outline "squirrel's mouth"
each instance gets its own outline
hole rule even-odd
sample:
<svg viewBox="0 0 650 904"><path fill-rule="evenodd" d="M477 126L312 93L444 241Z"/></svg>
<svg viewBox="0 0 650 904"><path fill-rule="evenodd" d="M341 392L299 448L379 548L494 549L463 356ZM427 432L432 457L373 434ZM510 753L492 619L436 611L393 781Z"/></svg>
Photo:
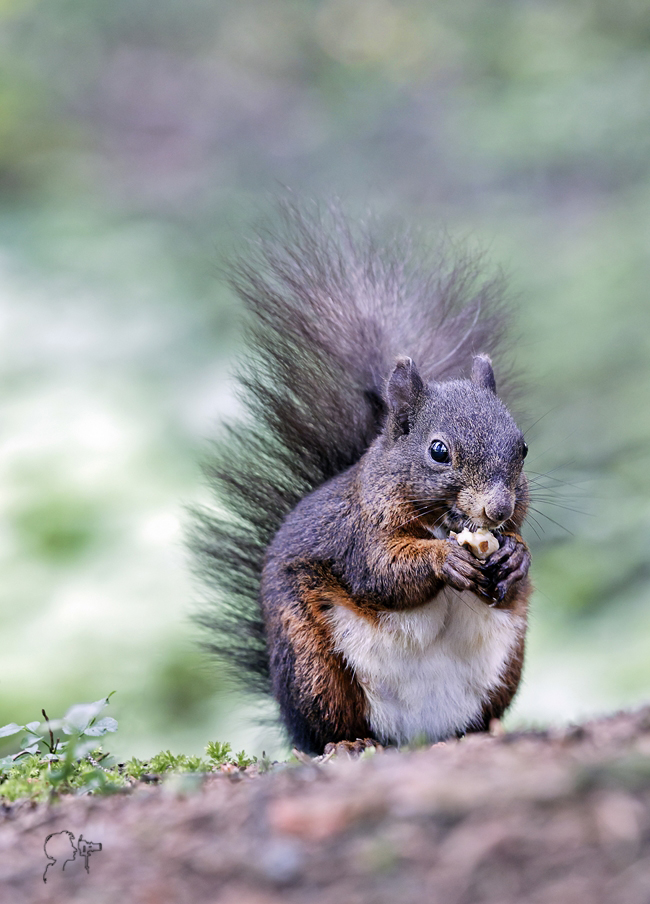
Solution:
<svg viewBox="0 0 650 904"><path fill-rule="evenodd" d="M442 501L436 506L423 505L424 510L417 517L423 527L433 536L438 539L449 539L450 532L459 533L466 529L473 533L480 529L484 529L498 535L505 529L509 519L499 522L493 521L485 517L476 517L460 506L455 498L446 499L446 504Z"/></svg>
<svg viewBox="0 0 650 904"><path fill-rule="evenodd" d="M457 511L450 511L441 523L429 527L430 532L438 539L449 539L450 532L459 533L466 529L473 533L480 529L485 529L496 535L500 534L504 527L505 522L496 523L492 522L485 523L471 518L465 514Z"/></svg>

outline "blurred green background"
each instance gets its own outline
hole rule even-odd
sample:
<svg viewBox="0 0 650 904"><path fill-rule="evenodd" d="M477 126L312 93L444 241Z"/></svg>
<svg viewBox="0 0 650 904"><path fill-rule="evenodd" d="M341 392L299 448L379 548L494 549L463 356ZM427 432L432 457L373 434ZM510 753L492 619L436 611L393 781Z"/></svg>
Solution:
<svg viewBox="0 0 650 904"><path fill-rule="evenodd" d="M110 708L121 724L109 750L145 756L162 747L198 753L208 739L229 740L256 753L278 749L273 730L251 726L251 709L227 691L217 667L199 654L189 616L200 595L184 545L188 506L206 499L197 462L222 418L237 412L228 374L239 343L236 302L218 278L217 263L283 185L309 197L342 196L351 208L395 212L435 236L441 228L482 248L507 271L518 308L518 357L528 379L529 469L542 494L527 534L534 549L535 594L526 676L509 724L558 722L645 701L650 695L650 418L650 6L643 0L441 0L256 0L0 0L0 527L1 593L0 723L60 714L68 705L118 691Z"/></svg>

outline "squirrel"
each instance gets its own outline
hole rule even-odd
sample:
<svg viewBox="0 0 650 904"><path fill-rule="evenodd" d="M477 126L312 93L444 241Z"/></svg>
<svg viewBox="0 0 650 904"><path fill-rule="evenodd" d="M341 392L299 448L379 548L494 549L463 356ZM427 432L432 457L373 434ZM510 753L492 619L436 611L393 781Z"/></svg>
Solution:
<svg viewBox="0 0 650 904"><path fill-rule="evenodd" d="M435 742L485 729L509 707L520 681L527 621L530 553L520 533L528 506L524 436L497 392L492 360L503 347L508 316L501 277L480 280L480 264L465 255L451 264L443 252L422 265L409 239L380 239L374 226L351 225L337 208L311 211L285 202L277 225L264 231L230 270L230 282L248 309L248 351L237 376L249 418L230 425L206 466L220 509L199 509L194 544L203 572L219 597L197 617L210 633L208 646L228 663L237 679L250 690L273 694L292 745L313 755L341 744L355 751L369 745L398 745L421 740ZM483 562L456 542L454 532L486 528L497 537L500 547Z"/></svg>

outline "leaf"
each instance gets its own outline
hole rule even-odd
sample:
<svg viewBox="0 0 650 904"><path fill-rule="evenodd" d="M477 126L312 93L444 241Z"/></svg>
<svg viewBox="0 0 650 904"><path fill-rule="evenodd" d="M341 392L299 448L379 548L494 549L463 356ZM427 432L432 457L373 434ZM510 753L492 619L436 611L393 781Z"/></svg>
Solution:
<svg viewBox="0 0 650 904"><path fill-rule="evenodd" d="M24 726L26 730L35 735L38 734L38 730L40 725L40 721L35 721L28 723Z"/></svg>
<svg viewBox="0 0 650 904"><path fill-rule="evenodd" d="M13 767L14 763L14 757L10 755L0 759L0 773L4 773L9 771Z"/></svg>
<svg viewBox="0 0 650 904"><path fill-rule="evenodd" d="M118 723L113 717L107 716L86 728L83 734L87 736L101 736L108 732L115 732L118 728Z"/></svg>
<svg viewBox="0 0 650 904"><path fill-rule="evenodd" d="M15 734L25 729L26 726L15 723L8 723L0 728L0 737L7 737L11 735Z"/></svg>
<svg viewBox="0 0 650 904"><path fill-rule="evenodd" d="M39 744L38 743L31 745L22 749L19 753L15 755L15 759L16 758L25 754L33 754L39 752Z"/></svg>
<svg viewBox="0 0 650 904"><path fill-rule="evenodd" d="M88 727L92 721L108 703L108 698L106 697L92 703L82 703L71 706L66 713L63 720L62 729L66 734L83 733Z"/></svg>

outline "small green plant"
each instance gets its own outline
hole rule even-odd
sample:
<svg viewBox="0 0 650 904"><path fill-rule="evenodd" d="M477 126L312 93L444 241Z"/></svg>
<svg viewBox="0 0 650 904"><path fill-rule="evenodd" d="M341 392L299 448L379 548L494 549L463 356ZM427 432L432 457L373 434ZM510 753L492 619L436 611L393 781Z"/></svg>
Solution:
<svg viewBox="0 0 650 904"><path fill-rule="evenodd" d="M19 751L0 759L0 800L13 801L20 799L46 800L63 793L107 793L125 789L140 781L152 781L162 777L183 774L200 774L221 771L244 770L258 761L242 751L233 754L230 744L216 741L208 742L205 757L173 753L169 750L162 751L145 762L134 757L122 764L115 764L97 743L97 739L118 729L118 722L110 716L99 717L113 694L93 703L72 705L62 719L53 720L42 710L44 721L35 721L24 724L13 723L0 727L0 739L20 735ZM269 767L266 763L260 763L261 770Z"/></svg>
<svg viewBox="0 0 650 904"><path fill-rule="evenodd" d="M101 764L108 756L98 744L98 738L117 729L117 721L109 716L97 718L109 701L112 694L93 703L76 704L70 707L62 719L51 720L43 709L44 722L34 721L24 724L10 723L0 728L0 738L21 735L19 752L0 758L0 796L10 800L26 797L40 800L64 791L101 791L105 793L123 787L125 783L118 771Z"/></svg>
<svg viewBox="0 0 650 904"><path fill-rule="evenodd" d="M148 763L141 761L137 757L133 757L123 765L124 772L135 779L140 780L148 771Z"/></svg>
<svg viewBox="0 0 650 904"><path fill-rule="evenodd" d="M231 753L231 746L228 742L209 741L206 747L206 753L212 765L216 766L220 766L227 763L229 761Z"/></svg>
<svg viewBox="0 0 650 904"><path fill-rule="evenodd" d="M148 772L156 774L194 772L209 772L211 769L210 763L196 756L190 756L183 754L173 754L168 750L159 753L152 757L148 764Z"/></svg>
<svg viewBox="0 0 650 904"><path fill-rule="evenodd" d="M207 744L206 749L206 753L211 765L218 768L224 765L234 764L240 769L245 769L257 762L257 758L248 757L244 750L233 754L230 743L214 741Z"/></svg>
<svg viewBox="0 0 650 904"><path fill-rule="evenodd" d="M235 762L239 769L245 769L257 762L257 757L252 758L247 756L244 750L242 750L235 754Z"/></svg>

